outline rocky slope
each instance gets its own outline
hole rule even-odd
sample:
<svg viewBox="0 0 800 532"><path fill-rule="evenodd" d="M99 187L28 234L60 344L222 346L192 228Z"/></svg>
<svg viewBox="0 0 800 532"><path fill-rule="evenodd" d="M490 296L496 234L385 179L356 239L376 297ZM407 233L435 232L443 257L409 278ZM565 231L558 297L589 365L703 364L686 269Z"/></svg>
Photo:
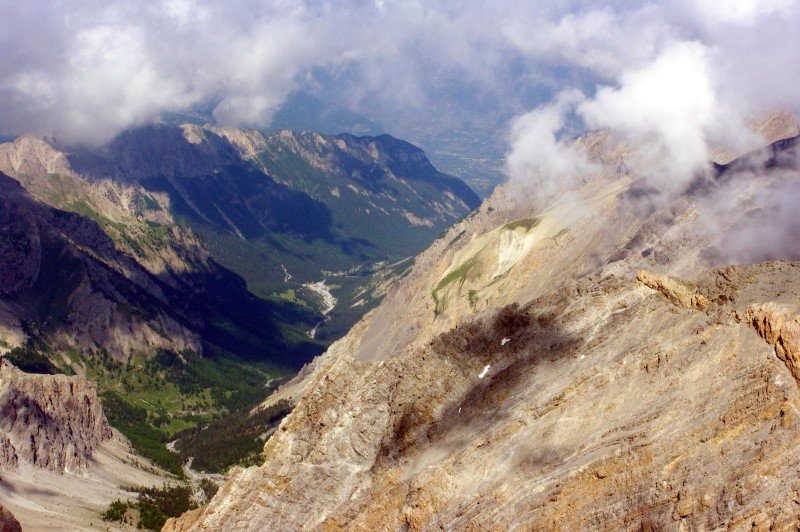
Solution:
<svg viewBox="0 0 800 532"><path fill-rule="evenodd" d="M190 330L188 319L182 325L167 310L169 303L162 284L128 255L118 251L112 240L92 221L79 215L53 209L34 200L17 181L0 173L0 228L2 236L0 258L0 304L15 321L7 325L11 329L4 338L46 334L55 342L83 350L105 349L119 359L126 360L133 350L151 346L178 351L188 348L201 349L199 334ZM149 312L135 313L124 309L141 309Z"/></svg>
<svg viewBox="0 0 800 532"><path fill-rule="evenodd" d="M275 396L298 398L297 406L266 445L264 466L235 470L209 505L168 523L165 530L354 529L572 529L787 528L797 526L800 460L794 451L800 439L798 383L796 379L796 306L800 296L800 263L773 261L738 267L725 264L782 258L797 260L795 218L782 205L796 194L800 180L793 158L797 138L789 139L695 180L677 197L654 194L634 153L602 132L577 141L604 170L602 175L543 208L520 190L501 188L471 217L456 225L417 259L412 270L373 312ZM771 246L740 246L744 239L762 244L768 234Z"/></svg>
<svg viewBox="0 0 800 532"><path fill-rule="evenodd" d="M104 415L95 388L85 379L79 376L49 375L36 375L24 373L5 360L0 359L0 428L3 432L0 447L0 466L4 469L15 468L23 461L38 467L74 473L85 472L92 462L93 452L102 443L112 437L112 431Z"/></svg>
<svg viewBox="0 0 800 532"><path fill-rule="evenodd" d="M208 254L192 232L176 224L169 211L169 198L162 194L149 193L140 187L116 183L108 179L102 179L91 183L72 169L66 154L58 150L45 140L29 136L24 136L11 142L0 144L0 171L18 180L31 195L53 207L78 213L94 220L114 241L119 248L134 257L151 272L173 283L175 277L190 271L205 270L208 265Z"/></svg>
<svg viewBox="0 0 800 532"><path fill-rule="evenodd" d="M248 292L243 280L208 259L202 268L179 272L174 269L168 278L152 273L131 255L124 252L97 222L85 216L52 208L36 200L15 180L0 173L0 315L5 316L0 334L7 346L30 338L40 339L64 355L71 349L86 353L105 350L113 359L125 362L136 352L150 353L157 348L177 353L187 350L200 354L211 344L245 357L267 359L291 366L294 355L302 357L302 351L288 349L277 328L283 311L280 306L257 298ZM313 323L313 313L295 312L295 318ZM66 365L76 361L65 358Z"/></svg>

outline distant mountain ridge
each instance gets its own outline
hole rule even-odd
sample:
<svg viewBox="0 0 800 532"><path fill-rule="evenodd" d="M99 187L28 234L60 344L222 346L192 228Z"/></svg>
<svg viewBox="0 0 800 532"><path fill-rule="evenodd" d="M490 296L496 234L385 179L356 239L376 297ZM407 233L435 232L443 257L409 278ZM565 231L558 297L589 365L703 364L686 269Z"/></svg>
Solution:
<svg viewBox="0 0 800 532"><path fill-rule="evenodd" d="M249 293L241 279L208 260L202 270L186 271L174 285L148 271L131 256L122 252L96 222L81 215L56 209L37 201L15 180L0 172L0 274L0 307L6 316L16 317L5 327L23 329L24 335L46 339L55 346L70 347L83 351L104 350L117 360L125 361L135 353L158 348L178 353L188 349L201 354L209 343L236 353L248 352L251 358L284 363L290 366L302 363L302 358L293 362L282 347L276 324L285 309L278 310L279 305L261 300ZM65 359L62 363L67 366L75 362ZM225 328L214 324L227 323ZM15 336L9 330L5 336Z"/></svg>
<svg viewBox="0 0 800 532"><path fill-rule="evenodd" d="M464 182L437 171L419 148L390 136L364 137L283 131L268 134L253 130L186 124L180 126L156 125L126 131L107 144L96 148L67 149L48 141L26 137L0 145L0 169L19 179L39 197L55 206L92 216L114 237L118 244L158 270L191 268L188 262L205 260L200 256L182 261L180 249L197 249L245 278L250 289L260 296L287 299L318 309L317 297L303 286L339 272L333 289L341 304L333 311L333 323L323 335L341 334L380 298L382 281L373 281L373 272L414 255L438 235L477 206L480 200ZM385 278L397 274L393 270L381 275Z"/></svg>

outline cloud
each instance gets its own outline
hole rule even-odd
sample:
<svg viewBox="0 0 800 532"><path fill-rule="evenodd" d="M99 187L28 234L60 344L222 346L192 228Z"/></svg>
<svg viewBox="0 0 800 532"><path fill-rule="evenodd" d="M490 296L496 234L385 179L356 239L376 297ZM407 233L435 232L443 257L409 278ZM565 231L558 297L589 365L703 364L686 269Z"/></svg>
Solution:
<svg viewBox="0 0 800 532"><path fill-rule="evenodd" d="M36 0L5 6L0 45L0 124L15 133L30 131L50 133L75 142L102 142L126 127L153 121L163 113L211 103L220 122L241 125L265 125L295 85L297 76L320 61L329 61L338 50L331 43L332 26L321 18L325 14L295 2L275 2L265 7L256 2L211 2L172 0L147 5L124 2L66 1L56 5Z"/></svg>
<svg viewBox="0 0 800 532"><path fill-rule="evenodd" d="M742 153L763 143L746 127L747 119L780 107L799 108L800 96L794 89L800 82L800 35L795 29L800 21L799 3L793 0L710 2L679 1L652 3L627 2L598 8L588 1L551 20L538 20L539 31L525 31L526 22L517 22L509 28L511 42L530 53L537 54L556 66L581 68L598 77L599 85L583 94L573 112L590 129L607 129L637 151L650 184L668 195L678 192L697 174L704 171L715 152L722 148ZM552 156L557 167L569 168L566 158L571 154L579 163L581 155L569 147L569 138L552 136L552 131L540 131L538 139L532 129L529 135L513 137L507 166L513 179L554 179L540 146L560 146ZM568 172L560 178L565 186L580 181ZM539 178L517 169L541 167Z"/></svg>
<svg viewBox="0 0 800 532"><path fill-rule="evenodd" d="M580 91L574 89L561 92L553 102L536 109L517 118L511 123L509 138L511 149L507 156L507 166L510 175L515 182L523 183L534 189L539 197L546 198L573 187L596 170L595 166L587 160L583 154L573 148L572 144L560 135L566 128L566 115L586 99Z"/></svg>
<svg viewBox="0 0 800 532"><path fill-rule="evenodd" d="M648 60L652 55L658 44L672 34L672 30L655 6L647 5L639 9L618 11L607 5L598 9L589 7L575 12L569 12L560 17L548 18L539 16L529 19L516 19L506 26L503 30L509 41L521 51L539 59L557 64L572 64L611 78L623 70ZM630 46L635 41L638 46Z"/></svg>
<svg viewBox="0 0 800 532"><path fill-rule="evenodd" d="M138 4L121 0L81 0L12 2L3 0L3 16L0 22L0 126L5 133L40 132L75 142L100 143L126 127L156 120L163 113L210 105L217 120L225 125L266 126L290 93L320 70L334 75L346 70L356 78L347 89L357 103L366 93L397 106L424 104L428 92L447 75L493 85L497 69L514 54L492 30L513 13L476 5L463 9L455 2L414 2L346 0L335 2L320 0L164 0Z"/></svg>
<svg viewBox="0 0 800 532"><path fill-rule="evenodd" d="M719 120L740 123L730 110L751 113L777 104L796 105L800 44L797 0L733 0L726 2L675 0L661 2L574 0L463 2L451 0L227 0L158 0L142 4L119 0L20 1L0 0L0 130L5 133L40 132L73 142L103 142L124 128L153 121L165 113L208 106L221 124L265 127L291 92L322 77L334 83L333 91L355 105L385 106L428 117L432 127L448 127L448 115L465 102L492 102L476 112L505 117L511 109L528 110L547 104L548 94L559 94L564 78L571 81L587 98L577 111L593 126L613 128L630 137L643 132L655 139L657 151L681 156L675 164L688 169L699 156L694 143L688 153L675 136L683 133L707 146L726 128L709 126ZM646 116L615 117L639 104L645 105ZM689 122L667 127L662 118L672 112ZM511 147L516 167L522 166L523 148ZM695 88L705 100L693 101L687 95ZM685 88L674 76L685 76L694 86ZM696 113L706 104L723 111ZM646 98L649 89L659 92L661 98ZM526 147L534 146L530 134L524 134ZM472 109L457 110L467 116Z"/></svg>
<svg viewBox="0 0 800 532"><path fill-rule="evenodd" d="M617 86L603 86L598 89L593 99L584 101L577 110L590 128L607 128L635 147L644 160L646 172L658 177L661 186L671 186L673 181L681 183L709 163L709 137L716 124L717 117L724 111L716 96L710 74L708 50L702 44L695 42L678 42L667 47L650 63L640 69L621 72Z"/></svg>

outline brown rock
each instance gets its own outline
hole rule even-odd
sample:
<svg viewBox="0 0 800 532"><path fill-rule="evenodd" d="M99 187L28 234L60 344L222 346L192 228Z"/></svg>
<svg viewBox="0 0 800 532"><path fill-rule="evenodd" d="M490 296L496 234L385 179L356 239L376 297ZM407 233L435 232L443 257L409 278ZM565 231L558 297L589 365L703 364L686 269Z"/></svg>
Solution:
<svg viewBox="0 0 800 532"><path fill-rule="evenodd" d="M709 301L705 296L695 293L682 282L672 277L642 270L637 271L637 280L641 283L648 287L658 291L674 303L685 308L695 308L699 310L706 310L709 305Z"/></svg>
<svg viewBox="0 0 800 532"><path fill-rule="evenodd" d="M348 336L333 345L295 386L297 405L266 445L264 465L235 472L206 507L168 522L164 530L272 529L283 530L437 530L535 530L740 529L769 524L758 513L769 515L777 529L797 529L796 499L800 489L800 427L790 419L800 399L797 384L764 353L764 342L750 330L753 316L742 321L677 310L676 306L704 310L713 304L744 316L748 304L800 295L800 268L795 264L741 266L728 272L735 279L722 287L703 257L709 242L697 226L696 197L686 197L642 220L623 199L649 195L626 178L636 174L636 161L616 161L604 176L619 180L591 182L575 194L588 201L544 212L510 186L498 190L473 217L464 220L417 258L413 269ZM566 238L545 238L513 256L516 262L499 277L493 276L506 248L483 247L488 235L509 222L541 216L539 230L567 228ZM469 295L453 288L445 313L436 314L431 295L444 273L473 255L486 267L486 279L465 276L465 285L480 292L480 304L469 306ZM744 214L739 204L717 213L720 227L737 227ZM648 272L654 266L697 280L690 282ZM655 297L628 280L639 269L639 282L665 296ZM607 153L602 136L594 136L590 152ZM775 329L774 321L756 320L762 331Z"/></svg>
<svg viewBox="0 0 800 532"><path fill-rule="evenodd" d="M783 361L796 379L800 380L800 316L790 307L771 302L760 305L751 305L747 311L747 318L758 333L768 343L775 346L776 355Z"/></svg>
<svg viewBox="0 0 800 532"><path fill-rule="evenodd" d="M772 303L767 303L762 305L749 307L747 316L760 335L770 344L774 344L778 341L783 323L788 312L788 308Z"/></svg>
<svg viewBox="0 0 800 532"><path fill-rule="evenodd" d="M20 524L11 512L2 506L0 506L0 532L21 532L22 528Z"/></svg>

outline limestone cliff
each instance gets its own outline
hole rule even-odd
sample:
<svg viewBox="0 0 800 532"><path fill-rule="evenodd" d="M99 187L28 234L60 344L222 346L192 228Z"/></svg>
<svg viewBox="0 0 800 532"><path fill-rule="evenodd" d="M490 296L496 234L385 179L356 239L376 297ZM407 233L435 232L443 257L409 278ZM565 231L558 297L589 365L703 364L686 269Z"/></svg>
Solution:
<svg viewBox="0 0 800 532"><path fill-rule="evenodd" d="M78 473L86 470L91 463L94 450L113 435L104 414L94 386L81 376L47 375L37 375L24 373L5 360L0 358L0 428L2 432L0 447L0 468L16 468L22 461L51 470Z"/></svg>
<svg viewBox="0 0 800 532"><path fill-rule="evenodd" d="M460 223L418 257L412 270L371 314L277 395L296 397L298 404L265 446L263 466L236 470L208 505L167 523L166 530L219 530L640 529L784 529L798 526L800 395L795 375L796 321L792 309L800 297L800 263L773 261L745 266L719 267L727 237L760 220L753 213L773 212L782 191L798 182L799 172L776 156L759 174L733 165L690 184L680 196L655 199L634 156L603 133L578 140L604 169L602 175L545 207L510 187L498 190L475 215ZM770 149L775 150L795 149L793 140Z"/></svg>

